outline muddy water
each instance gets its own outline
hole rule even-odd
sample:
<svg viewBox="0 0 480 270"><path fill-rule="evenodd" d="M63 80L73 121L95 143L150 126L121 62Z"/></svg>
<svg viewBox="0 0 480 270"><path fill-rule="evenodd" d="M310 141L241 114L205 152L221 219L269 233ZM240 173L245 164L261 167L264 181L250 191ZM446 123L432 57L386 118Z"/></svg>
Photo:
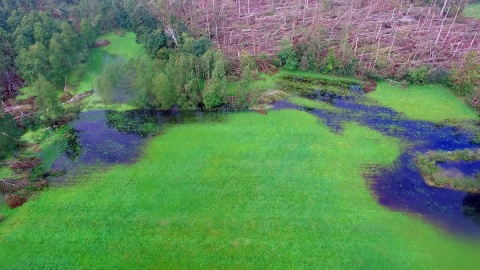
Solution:
<svg viewBox="0 0 480 270"><path fill-rule="evenodd" d="M309 98L329 103L344 110L340 112L329 112L321 110L301 107L285 101L279 101L274 104L274 109L294 109L306 111L318 117L334 132L341 133L343 124L347 122L355 122L378 131L386 135L400 138L409 145L391 168L376 168L367 177L370 188L380 204L394 210L419 214L425 219L451 232L480 237L480 195L470 194L464 192L441 188L430 187L425 183L414 162L416 153L431 150L452 150L470 148L475 149L480 145L473 143L475 134L473 132L450 126L434 124L430 122L411 120L389 108L378 106L361 104L365 97L357 91L352 91L352 95L347 97L338 96L327 92L317 91L307 97Z"/></svg>

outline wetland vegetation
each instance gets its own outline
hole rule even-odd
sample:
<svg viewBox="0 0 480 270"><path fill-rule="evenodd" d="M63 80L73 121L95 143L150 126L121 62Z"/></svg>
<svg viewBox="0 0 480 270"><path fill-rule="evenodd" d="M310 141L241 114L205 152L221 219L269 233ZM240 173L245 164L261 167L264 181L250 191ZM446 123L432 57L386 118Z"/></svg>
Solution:
<svg viewBox="0 0 480 270"><path fill-rule="evenodd" d="M197 34L175 5L159 4L158 10L142 1L53 1L50 9L33 2L23 6L0 0L0 35L3 39L1 70L0 82L4 112L0 114L0 269L50 269L212 268L441 269L476 269L480 262L480 203L478 174L480 119L474 96L479 93L480 64L477 52L465 53L464 63L445 68L426 64L387 76L378 62L377 70L365 70L346 43L319 43L311 39L284 39L275 55L238 52L233 58L217 37Z"/></svg>

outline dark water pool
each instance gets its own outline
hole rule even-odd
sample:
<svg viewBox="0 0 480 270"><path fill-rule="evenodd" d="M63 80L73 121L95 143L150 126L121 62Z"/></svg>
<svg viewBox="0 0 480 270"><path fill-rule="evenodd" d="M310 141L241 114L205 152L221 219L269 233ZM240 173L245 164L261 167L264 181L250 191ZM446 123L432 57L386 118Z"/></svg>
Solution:
<svg viewBox="0 0 480 270"><path fill-rule="evenodd" d="M168 125L195 122L217 121L222 121L224 113L208 113L197 111L184 111L180 113L178 110L166 111L144 110L135 110L124 112L98 110L80 113L78 117L70 124L75 131L77 139L77 144L80 149L79 154L73 157L67 152L63 153L52 165L52 170L65 170L68 174L57 177L50 177L49 181L54 183L63 182L70 175L82 174L90 169L85 170L85 166L104 167L113 164L130 163L136 160L141 153L142 146L153 134L157 134L163 131Z"/></svg>
<svg viewBox="0 0 480 270"><path fill-rule="evenodd" d="M480 146L474 143L475 133L453 126L434 124L430 122L411 120L389 108L372 105L366 105L361 102L365 97L357 91L352 91L352 96L342 97L319 91L312 93L308 98L329 103L344 110L340 112L332 112L298 106L285 101L279 101L274 104L274 109L292 109L305 110L321 119L332 131L340 133L345 122L355 122L378 131L386 135L400 138L409 145L391 168L377 168L367 176L370 187L380 204L396 211L401 211L419 214L425 219L449 231L470 236L480 237L480 195L447 189L431 187L425 183L414 162L416 153L431 150L452 150L469 148L475 149Z"/></svg>

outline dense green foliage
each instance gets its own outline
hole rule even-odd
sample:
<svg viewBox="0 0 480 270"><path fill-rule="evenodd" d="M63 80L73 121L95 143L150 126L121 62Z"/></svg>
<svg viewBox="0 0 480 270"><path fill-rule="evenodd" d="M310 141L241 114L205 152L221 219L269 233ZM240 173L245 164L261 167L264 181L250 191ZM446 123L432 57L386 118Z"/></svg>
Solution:
<svg viewBox="0 0 480 270"><path fill-rule="evenodd" d="M476 268L479 247L458 242L418 219L380 206L367 188L362 172L367 164L389 165L400 153L400 142L363 127L347 123L341 135L333 133L313 116L297 111L273 111L266 116L254 113L231 114L225 123L189 124L172 127L164 134L153 139L145 149L145 155L136 163L93 172L71 187L51 188L16 210L0 209L6 220L0 224L0 268L113 268L120 269L143 268L282 268L301 266L305 268L359 269L405 268L409 269Z"/></svg>
<svg viewBox="0 0 480 270"><path fill-rule="evenodd" d="M18 147L20 143L20 136L25 132L18 127L16 122L10 114L0 114L0 160L12 154L14 149Z"/></svg>
<svg viewBox="0 0 480 270"><path fill-rule="evenodd" d="M460 96L464 96L473 93L478 84L480 77L480 59L478 51L471 51L466 55L465 62L462 66L453 65L451 71L450 80L450 84L453 91Z"/></svg>
<svg viewBox="0 0 480 270"><path fill-rule="evenodd" d="M142 107L152 107L168 109L176 105L183 109L192 109L203 107L210 109L223 105L226 92L226 80L225 69L221 52L211 49L197 56L202 50L189 50L193 47L188 47L187 51L170 51L167 59L150 59L143 57L138 57L125 61L118 60L107 65L96 81L95 85L105 102L120 102Z"/></svg>
<svg viewBox="0 0 480 270"><path fill-rule="evenodd" d="M51 83L46 80L44 76L40 75L37 79L32 85L32 89L31 90L36 98L35 101L35 106L37 110L41 112L42 115L47 122L54 120L55 118L63 113L63 109L60 105L57 94L54 87Z"/></svg>
<svg viewBox="0 0 480 270"><path fill-rule="evenodd" d="M424 85L427 83L428 83L428 74L429 72L427 68L425 67L421 67L419 68L410 70L407 75L408 81L413 84L417 84Z"/></svg>

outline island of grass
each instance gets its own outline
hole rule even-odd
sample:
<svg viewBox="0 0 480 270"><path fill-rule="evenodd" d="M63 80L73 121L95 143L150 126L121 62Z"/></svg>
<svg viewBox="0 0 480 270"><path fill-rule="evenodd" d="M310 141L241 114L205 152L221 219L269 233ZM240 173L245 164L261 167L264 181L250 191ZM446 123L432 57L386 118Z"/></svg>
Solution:
<svg viewBox="0 0 480 270"><path fill-rule="evenodd" d="M382 82L377 85L377 90L368 94L369 97L383 106L393 108L394 110L405 114L407 118L418 120L424 120L438 123L450 120L479 120L477 113L470 108L444 86L431 84L429 85L411 85L406 88L402 88L396 85L392 85L386 82Z"/></svg>
<svg viewBox="0 0 480 270"><path fill-rule="evenodd" d="M417 166L421 173L426 183L431 186L454 189L474 193L480 193L480 174L472 176L450 176L442 174L437 164L438 163L449 161L480 161L480 149L475 150L465 149L466 150L448 151L430 151L424 154L417 155L416 162Z"/></svg>

